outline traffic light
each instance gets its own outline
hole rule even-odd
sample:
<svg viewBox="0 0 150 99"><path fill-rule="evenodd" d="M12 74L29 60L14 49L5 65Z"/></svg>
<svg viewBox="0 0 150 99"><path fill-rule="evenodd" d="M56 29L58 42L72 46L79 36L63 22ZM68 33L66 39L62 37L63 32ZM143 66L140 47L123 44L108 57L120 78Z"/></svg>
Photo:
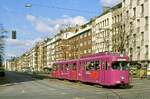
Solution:
<svg viewBox="0 0 150 99"><path fill-rule="evenodd" d="M16 39L16 31L14 29L12 32L12 39Z"/></svg>

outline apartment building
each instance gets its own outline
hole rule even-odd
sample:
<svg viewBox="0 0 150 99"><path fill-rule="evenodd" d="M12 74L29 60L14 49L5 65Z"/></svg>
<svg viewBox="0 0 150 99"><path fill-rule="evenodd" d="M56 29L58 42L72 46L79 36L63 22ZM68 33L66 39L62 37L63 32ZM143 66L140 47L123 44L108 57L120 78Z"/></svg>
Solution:
<svg viewBox="0 0 150 99"><path fill-rule="evenodd" d="M120 3L111 8L112 16L112 52L119 52L123 53L125 49L126 41L125 35L124 28L122 20L122 3Z"/></svg>
<svg viewBox="0 0 150 99"><path fill-rule="evenodd" d="M50 67L51 69L52 64L55 60L55 54L54 45L53 41L54 43L54 38L52 39L53 38L48 38L47 43L46 41L47 49L47 67Z"/></svg>
<svg viewBox="0 0 150 99"><path fill-rule="evenodd" d="M108 51L111 52L116 52L127 53L129 56L131 62L138 62L144 65L150 66L150 33L150 19L149 21L150 13L150 9L149 3L150 5L150 0L122 0L122 2L114 6L115 7L105 9L103 13L100 15L92 19L87 23L81 26L72 27L68 27L67 29L62 30L58 33L52 38L49 38L46 40L38 42L29 52L22 55L17 61L20 66L21 67L16 67L19 69L23 68L27 66L32 67L35 71L39 71L43 70L44 67L51 67L53 63L53 62L57 61L62 60L76 59L89 54ZM12 64L16 64L14 63L12 62Z"/></svg>
<svg viewBox="0 0 150 99"><path fill-rule="evenodd" d="M42 42L44 42L43 47L43 68L47 67L47 39Z"/></svg>
<svg viewBox="0 0 150 99"><path fill-rule="evenodd" d="M31 70L32 71L38 70L37 69L38 64L37 59L37 50L35 46L29 50L29 66Z"/></svg>
<svg viewBox="0 0 150 99"><path fill-rule="evenodd" d="M108 51L112 51L112 30L111 32L112 28L112 12L110 8L108 8L108 9L104 11L101 15L96 17L96 18L93 19L94 21L92 25L92 52L95 53Z"/></svg>
<svg viewBox="0 0 150 99"><path fill-rule="evenodd" d="M83 25L73 34L69 36L68 37L67 47L68 51L67 50L68 54L67 55L68 59L77 59L83 56L85 56L92 53L92 25L91 27L92 21L89 22Z"/></svg>
<svg viewBox="0 0 150 99"><path fill-rule="evenodd" d="M150 8L149 3L150 5L150 0L123 0L122 3L123 21L124 23L126 36L127 40L126 51L130 57L130 61L137 62L138 62L144 65L148 65L150 61L150 52L149 54L150 48L150 29L149 23L150 24L149 18L150 16L150 12L149 14L150 9L148 8Z"/></svg>
<svg viewBox="0 0 150 99"><path fill-rule="evenodd" d="M37 52L37 64L36 71L40 71L38 72L43 71L44 65L43 61L44 63L44 52L43 54L44 48L44 41L39 41L39 43L38 41L35 47L35 48Z"/></svg>

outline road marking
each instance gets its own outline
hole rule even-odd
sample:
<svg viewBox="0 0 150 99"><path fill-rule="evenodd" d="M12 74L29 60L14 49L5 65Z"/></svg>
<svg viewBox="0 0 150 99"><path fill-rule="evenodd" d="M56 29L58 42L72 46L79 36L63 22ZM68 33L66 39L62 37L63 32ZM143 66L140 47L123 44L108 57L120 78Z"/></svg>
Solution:
<svg viewBox="0 0 150 99"><path fill-rule="evenodd" d="M60 94L64 95L68 94L63 92Z"/></svg>
<svg viewBox="0 0 150 99"><path fill-rule="evenodd" d="M72 99L86 99L83 97L75 97Z"/></svg>
<svg viewBox="0 0 150 99"><path fill-rule="evenodd" d="M134 83L134 85L142 85L144 83Z"/></svg>
<svg viewBox="0 0 150 99"><path fill-rule="evenodd" d="M26 93L24 92L26 91L22 90L22 94Z"/></svg>

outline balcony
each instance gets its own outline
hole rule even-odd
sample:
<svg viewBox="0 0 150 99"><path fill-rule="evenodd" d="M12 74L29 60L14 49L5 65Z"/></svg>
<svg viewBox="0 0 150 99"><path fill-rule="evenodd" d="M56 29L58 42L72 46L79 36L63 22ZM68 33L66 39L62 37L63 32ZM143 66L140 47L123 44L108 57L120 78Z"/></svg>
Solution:
<svg viewBox="0 0 150 99"><path fill-rule="evenodd" d="M148 31L149 25L147 24L145 24L145 31Z"/></svg>

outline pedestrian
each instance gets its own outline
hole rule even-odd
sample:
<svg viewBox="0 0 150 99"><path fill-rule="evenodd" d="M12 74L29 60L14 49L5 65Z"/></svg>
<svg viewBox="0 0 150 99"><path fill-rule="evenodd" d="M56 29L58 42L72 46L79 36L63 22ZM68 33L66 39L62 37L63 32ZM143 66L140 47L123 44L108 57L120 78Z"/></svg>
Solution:
<svg viewBox="0 0 150 99"><path fill-rule="evenodd" d="M141 66L140 71L140 79L142 80L144 77L144 70Z"/></svg>

